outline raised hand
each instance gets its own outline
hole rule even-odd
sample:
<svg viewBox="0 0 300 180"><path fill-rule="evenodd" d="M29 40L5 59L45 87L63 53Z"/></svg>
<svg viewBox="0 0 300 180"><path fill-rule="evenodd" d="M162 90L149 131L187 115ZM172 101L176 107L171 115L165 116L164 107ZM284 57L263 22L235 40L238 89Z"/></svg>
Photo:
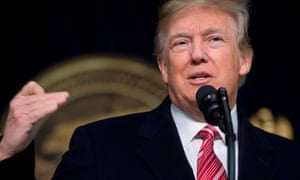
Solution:
<svg viewBox="0 0 300 180"><path fill-rule="evenodd" d="M34 129L35 125L38 121L54 112L63 104L64 104L69 96L69 93L65 91L55 92L46 93L42 87L38 83L34 81L30 81L20 90L10 102L8 114L4 128L3 135L0 144L0 160L6 159L23 150L30 144L34 137Z"/></svg>

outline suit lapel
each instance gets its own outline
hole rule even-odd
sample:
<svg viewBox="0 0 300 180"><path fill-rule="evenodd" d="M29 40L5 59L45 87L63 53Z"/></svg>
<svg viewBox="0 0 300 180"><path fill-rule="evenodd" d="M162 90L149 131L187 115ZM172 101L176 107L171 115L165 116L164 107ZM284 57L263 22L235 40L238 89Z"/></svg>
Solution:
<svg viewBox="0 0 300 180"><path fill-rule="evenodd" d="M150 113L150 114L140 129L138 136L140 139L140 145L138 149L138 152L140 156L150 168L157 177L159 179L178 179L193 180L194 178L192 170L185 156L175 124L172 119L170 113L170 102L168 97L157 109Z"/></svg>

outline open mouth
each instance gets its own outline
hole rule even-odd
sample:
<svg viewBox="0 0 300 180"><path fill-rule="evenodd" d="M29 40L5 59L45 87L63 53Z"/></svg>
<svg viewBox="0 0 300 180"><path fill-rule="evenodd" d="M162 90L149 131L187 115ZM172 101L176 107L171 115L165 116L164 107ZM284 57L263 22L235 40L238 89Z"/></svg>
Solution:
<svg viewBox="0 0 300 180"><path fill-rule="evenodd" d="M200 79L204 79L209 77L209 75L207 74L198 74L191 76L191 79L196 79L194 80Z"/></svg>
<svg viewBox="0 0 300 180"><path fill-rule="evenodd" d="M195 73L190 76L189 75L189 79L191 83L199 85L200 82L202 84L207 82L207 81L213 76L208 73L203 72L199 73L200 72L196 73Z"/></svg>

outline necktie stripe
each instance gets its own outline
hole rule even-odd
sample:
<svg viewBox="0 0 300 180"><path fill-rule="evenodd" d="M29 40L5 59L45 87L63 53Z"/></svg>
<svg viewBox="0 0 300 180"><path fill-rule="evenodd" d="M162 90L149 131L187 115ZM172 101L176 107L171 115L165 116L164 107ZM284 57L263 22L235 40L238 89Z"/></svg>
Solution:
<svg viewBox="0 0 300 180"><path fill-rule="evenodd" d="M227 178L226 172L221 162L217 157L213 150L213 141L220 138L220 136L217 130L212 126L208 125L209 126L206 126L199 132L198 137L202 138L203 142L200 148L199 152L199 156L197 162L197 167L198 165L197 172L197 180L213 180L211 179L218 180L226 180Z"/></svg>

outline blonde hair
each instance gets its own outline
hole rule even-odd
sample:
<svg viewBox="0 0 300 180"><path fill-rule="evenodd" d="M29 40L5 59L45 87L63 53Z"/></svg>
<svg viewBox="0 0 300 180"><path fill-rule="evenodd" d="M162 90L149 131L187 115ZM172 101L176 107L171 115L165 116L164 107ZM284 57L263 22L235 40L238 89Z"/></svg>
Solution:
<svg viewBox="0 0 300 180"><path fill-rule="evenodd" d="M249 51L252 53L252 48L248 34L249 13L248 10L248 0L170 0L164 4L161 8L159 14L159 19L156 31L154 42L154 52L155 56L160 56L163 51L165 42L166 35L166 31L169 25L172 20L179 12L187 7L193 6L206 7L211 7L216 8L231 15L236 21L238 26L237 32L238 34L238 39L239 47L242 52Z"/></svg>

